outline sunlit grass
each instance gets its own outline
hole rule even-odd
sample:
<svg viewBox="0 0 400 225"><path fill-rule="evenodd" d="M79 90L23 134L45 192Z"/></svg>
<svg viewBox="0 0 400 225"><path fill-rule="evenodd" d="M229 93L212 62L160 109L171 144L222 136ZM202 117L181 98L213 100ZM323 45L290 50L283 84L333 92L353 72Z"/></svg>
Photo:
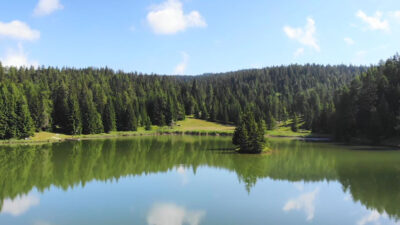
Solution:
<svg viewBox="0 0 400 225"><path fill-rule="evenodd" d="M310 130L304 130L299 128L297 132L292 131L291 127L292 123L292 119L282 122L279 123L276 129L267 131L266 134L270 136L285 137L303 137L308 136L312 133L311 132ZM304 123L304 121L300 120L298 126L301 127Z"/></svg>
<svg viewBox="0 0 400 225"><path fill-rule="evenodd" d="M193 118L189 117L182 121L178 121L177 124L174 128L175 130L182 131L220 131L233 132L235 128L234 126L229 125L225 125L217 123Z"/></svg>
<svg viewBox="0 0 400 225"><path fill-rule="evenodd" d="M83 139L108 138L113 137L132 136L153 135L169 134L184 135L232 135L235 128L234 126L221 124L193 118L194 117L187 117L184 121L179 121L173 126L152 126L152 130L147 130L143 127L139 127L137 131L113 131L109 133L105 133L84 135L85 134L77 135L68 135L49 132L38 132L34 134L34 136L29 138L18 140L17 139L5 140L0 141L0 144L26 144L43 143L64 141L70 139L72 140Z"/></svg>

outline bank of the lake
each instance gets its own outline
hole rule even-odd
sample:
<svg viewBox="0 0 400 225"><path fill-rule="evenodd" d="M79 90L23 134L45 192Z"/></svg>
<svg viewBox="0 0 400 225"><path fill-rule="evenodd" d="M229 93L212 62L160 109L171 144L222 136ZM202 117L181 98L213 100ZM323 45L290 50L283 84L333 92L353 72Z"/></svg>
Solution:
<svg viewBox="0 0 400 225"><path fill-rule="evenodd" d="M208 136L232 136L235 128L233 125L229 125L197 119L189 117L182 121L179 121L172 126L165 126L161 127L153 125L151 130L147 130L143 127L139 127L136 131L114 131L107 133L93 134L71 135L49 132L37 132L32 137L24 139L17 139L1 140L0 145L25 144L37 144L52 143L66 141L73 141L95 139L114 138L118 137L141 136L173 135L185 135Z"/></svg>
<svg viewBox="0 0 400 225"><path fill-rule="evenodd" d="M18 139L0 140L0 145L13 145L26 144L30 145L52 143L67 141L73 141L97 139L140 136L178 135L207 136L232 136L236 126L202 120L189 116L184 121L179 121L174 125L161 127L153 125L151 130L147 130L143 127L139 127L137 131L113 131L109 133L73 135L49 132L36 132L32 137L24 139ZM300 129L295 132L290 129L290 121L278 125L274 130L269 130L265 133L267 138L287 138L315 142L321 142L334 141L331 136L324 134L316 134L308 130ZM384 147L391 147L400 148L400 138L392 138L390 139L384 140L378 145ZM353 139L352 141L345 144L366 145L370 145L369 141L362 139Z"/></svg>

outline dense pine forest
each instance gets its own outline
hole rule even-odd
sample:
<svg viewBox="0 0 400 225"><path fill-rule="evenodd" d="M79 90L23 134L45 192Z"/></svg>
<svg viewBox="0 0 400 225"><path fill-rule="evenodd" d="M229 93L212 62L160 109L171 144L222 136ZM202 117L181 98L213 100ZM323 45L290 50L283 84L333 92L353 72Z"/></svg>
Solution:
<svg viewBox="0 0 400 225"><path fill-rule="evenodd" d="M184 119L186 115L194 115L198 118L225 123L239 124L242 112L250 107L257 121L262 121L267 129L273 129L278 121L285 121L297 115L304 121L302 128L311 129L315 132L335 134L338 139L347 140L357 136L365 136L375 141L398 134L397 117L400 104L400 57L396 56L377 66L365 67L348 66L296 65L273 67L199 76L167 76L126 73L105 68L99 69L90 68L84 69L60 68L17 68L0 66L0 139L19 138L29 137L36 131L50 131L71 134L88 134L115 131L135 131L139 126L160 125L173 125L175 121Z"/></svg>

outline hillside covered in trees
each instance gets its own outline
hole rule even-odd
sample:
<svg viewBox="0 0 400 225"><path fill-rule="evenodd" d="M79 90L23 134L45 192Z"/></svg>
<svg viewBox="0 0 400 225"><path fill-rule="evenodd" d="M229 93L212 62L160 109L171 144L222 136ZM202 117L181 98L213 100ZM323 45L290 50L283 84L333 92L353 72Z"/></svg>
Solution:
<svg viewBox="0 0 400 225"><path fill-rule="evenodd" d="M334 113L325 113L320 114L320 129L323 122L327 126L326 131L333 133L338 140L349 140L354 137L364 138L374 143L378 143L384 139L400 135L400 56L396 55L385 62L381 62L380 65L371 68L360 76L358 76L348 85L343 88L335 97L335 105L336 109ZM330 121L329 126L325 121Z"/></svg>
<svg viewBox="0 0 400 225"><path fill-rule="evenodd" d="M381 108L390 109L391 117L384 116L391 124L396 117L400 92L399 58L390 59L386 64L371 68L350 66L292 65L197 76L165 76L118 72L106 68L98 69L91 68L83 69L61 68L28 68L0 67L0 139L19 138L29 137L35 131L51 131L69 134L88 134L115 131L134 131L138 126L155 125L170 125L175 121L184 119L186 115L194 114L198 118L226 123L239 124L241 114L247 107L251 107L257 121L263 120L268 128L272 130L276 121L284 121L299 114L305 122L303 128L326 133L343 133L341 129L351 135L368 132L366 128L355 122L349 127L346 121L355 119L349 117L347 107L355 107L364 103L379 110L366 109L369 117L381 116ZM353 109L351 116L367 116L363 107L363 110ZM344 121L337 127L333 127L336 117ZM385 130L388 135L395 131L393 127ZM373 90L377 97L365 95ZM348 97L353 91L357 91L356 97ZM374 104L364 98L371 97ZM380 103L383 97L388 103ZM382 75L391 72L390 76Z"/></svg>

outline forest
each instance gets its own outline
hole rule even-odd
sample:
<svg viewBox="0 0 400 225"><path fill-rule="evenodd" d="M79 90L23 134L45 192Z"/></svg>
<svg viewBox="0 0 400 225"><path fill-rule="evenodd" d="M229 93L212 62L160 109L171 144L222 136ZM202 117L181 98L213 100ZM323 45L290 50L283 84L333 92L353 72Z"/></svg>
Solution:
<svg viewBox="0 0 400 225"><path fill-rule="evenodd" d="M274 129L277 122L299 117L304 122L301 128L310 130L314 132L332 134L339 140L349 140L354 137L366 137L378 143L383 138L395 136L400 128L398 120L400 93L400 57L397 55L375 66L352 66L340 65L336 66L311 64L282 66L245 70L216 74L207 74L196 76L174 76L134 73L127 73L106 68L88 68L84 69L43 67L37 68L20 68L0 66L0 139L21 138L29 137L36 131L49 131L70 134L91 134L115 131L135 131L139 126L160 125L172 125L175 121L182 120L188 115L193 115L197 118L224 123L238 125L245 109L251 108L257 123L261 121L267 129Z"/></svg>

